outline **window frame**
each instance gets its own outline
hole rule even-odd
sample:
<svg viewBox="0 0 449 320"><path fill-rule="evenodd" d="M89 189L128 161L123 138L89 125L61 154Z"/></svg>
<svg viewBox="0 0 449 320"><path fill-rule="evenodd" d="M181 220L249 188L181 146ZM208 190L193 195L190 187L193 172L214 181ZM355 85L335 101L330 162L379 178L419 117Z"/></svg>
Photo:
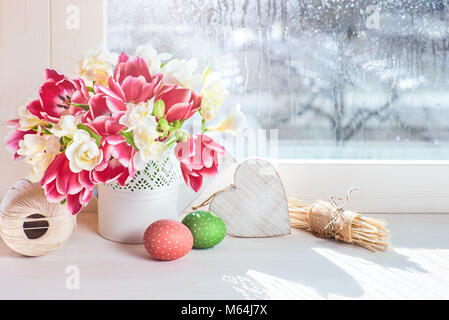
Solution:
<svg viewBox="0 0 449 320"><path fill-rule="evenodd" d="M275 160L274 162L283 181L288 196L299 198L307 202L312 202L317 199L326 199L330 196L339 196L344 198L348 190L353 187L357 187L361 189L352 193L347 207L364 213L449 213L449 161L441 160L307 160L293 160Z"/></svg>
<svg viewBox="0 0 449 320"><path fill-rule="evenodd" d="M326 200L330 197L339 197L343 199L351 188L360 188L351 193L345 208L357 212L365 214L407 214L411 213L420 214L449 214L449 161L393 160L320 160L282 159L265 159L272 163L281 178L287 197L293 197L310 204L319 199ZM233 157L228 155L223 160L218 176L206 179L203 187L196 196L187 189L183 191L184 195L180 198L181 205L189 211L192 200L194 205L200 204L212 194L227 187L234 182L234 172L239 163Z"/></svg>

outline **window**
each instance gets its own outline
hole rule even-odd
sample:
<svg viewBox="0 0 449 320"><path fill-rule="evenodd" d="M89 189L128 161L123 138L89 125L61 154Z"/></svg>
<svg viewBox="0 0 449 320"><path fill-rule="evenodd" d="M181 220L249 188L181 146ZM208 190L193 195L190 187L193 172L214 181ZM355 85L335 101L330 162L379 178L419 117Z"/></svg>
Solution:
<svg viewBox="0 0 449 320"><path fill-rule="evenodd" d="M222 0L218 1L174 0L159 2L143 0L128 1L108 0L107 31L109 49L133 53L138 45L151 43L162 52L169 51L179 56L198 57L202 65L209 64L226 78L231 95L224 107L229 110L235 103L240 103L253 128L278 129L280 158L323 159L408 159L444 160L449 157L449 58L449 0L374 1L350 0Z"/></svg>

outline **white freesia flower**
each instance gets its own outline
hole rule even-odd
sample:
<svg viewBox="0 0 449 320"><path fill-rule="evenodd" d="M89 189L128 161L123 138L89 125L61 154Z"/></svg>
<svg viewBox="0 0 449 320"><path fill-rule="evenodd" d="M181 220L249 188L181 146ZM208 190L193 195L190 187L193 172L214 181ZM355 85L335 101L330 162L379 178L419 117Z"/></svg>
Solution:
<svg viewBox="0 0 449 320"><path fill-rule="evenodd" d="M47 136L46 151L46 152L51 154L56 155L59 153L61 146L57 137L51 136Z"/></svg>
<svg viewBox="0 0 449 320"><path fill-rule="evenodd" d="M27 134L19 143L19 148L17 152L20 155L25 156L25 162L31 165L29 176L29 179L33 182L39 181L47 168L53 160L58 152L59 152L60 146L58 138L51 136L46 136L38 134Z"/></svg>
<svg viewBox="0 0 449 320"><path fill-rule="evenodd" d="M212 72L211 68L207 67L203 73L203 87L200 93L202 97L201 108L201 113L203 117L206 121L211 121L216 117L218 112L222 105L224 100L227 96L228 92L220 76L217 72Z"/></svg>
<svg viewBox="0 0 449 320"><path fill-rule="evenodd" d="M240 132L247 127L247 119L244 113L240 111L240 105L236 104L231 110L225 119L221 122L215 127L210 130L212 130L231 133L235 135Z"/></svg>
<svg viewBox="0 0 449 320"><path fill-rule="evenodd" d="M132 103L127 103L127 110L125 114L121 118L119 122L124 125L128 127L127 131L130 131L142 126L148 126L156 128L156 120L152 113L153 108L153 104L152 100L147 102L141 102L136 105Z"/></svg>
<svg viewBox="0 0 449 320"><path fill-rule="evenodd" d="M148 65L149 66L150 74L153 75L158 73L162 73L162 68L161 70L162 62L171 59L172 55L168 53L160 53L158 54L156 49L150 44L149 45L143 46L138 47L136 51L136 56L138 56L144 59Z"/></svg>
<svg viewBox="0 0 449 320"><path fill-rule="evenodd" d="M125 125L128 127L127 131L133 131L133 137L135 145L139 149L136 153L133 160L137 170L142 170L150 160L156 161L161 159L163 154L166 149L166 145L164 143L157 140L161 134L157 130L157 124L155 116L152 115L153 105L153 101L143 102L136 105L129 103L127 106L127 110L124 116L120 119L120 123Z"/></svg>
<svg viewBox="0 0 449 320"><path fill-rule="evenodd" d="M31 182L37 182L41 180L46 170L51 163L54 159L56 155L46 152L42 152L37 154L31 158L27 161L31 166L28 177Z"/></svg>
<svg viewBox="0 0 449 320"><path fill-rule="evenodd" d="M19 121L20 126L19 129L21 131L27 131L33 128L33 127L46 126L47 124L48 123L40 119L34 115L30 113L26 106L27 105L23 105L18 107Z"/></svg>
<svg viewBox="0 0 449 320"><path fill-rule="evenodd" d="M134 130L134 140L135 144L139 150L135 155L133 161L134 161L134 165L137 170L143 170L150 160L157 161L162 159L163 154L167 148L165 143L157 141L159 135L157 131L149 126L142 126Z"/></svg>
<svg viewBox="0 0 449 320"><path fill-rule="evenodd" d="M91 171L93 169L102 161L103 157L103 152L98 147L95 140L89 134L86 130L77 129L73 137L73 141L67 148L65 152L66 156L69 161L70 170L75 173L77 173L83 170Z"/></svg>
<svg viewBox="0 0 449 320"><path fill-rule="evenodd" d="M47 139L43 136L39 134L26 134L23 139L19 143L19 149L17 150L17 154L24 156L27 158L31 158L32 157L36 154L45 151L47 142Z"/></svg>
<svg viewBox="0 0 449 320"><path fill-rule="evenodd" d="M77 130L77 126L80 122L79 118L72 115L65 115L60 118L60 119L58 123L53 125L53 126L49 131L55 135L55 136L60 138L64 136L69 137L67 138L73 139L74 134Z"/></svg>
<svg viewBox="0 0 449 320"><path fill-rule="evenodd" d="M196 59L193 58L188 61L184 59L180 60L178 59L174 59L170 61L162 68L163 74L163 78L164 84L169 85L179 85L185 88L194 89L201 85L201 74L194 74L198 64Z"/></svg>
<svg viewBox="0 0 449 320"><path fill-rule="evenodd" d="M97 84L107 85L108 78L112 73L114 64L116 63L117 58L117 54L109 52L105 47L100 45L96 50L90 50L84 55L82 60L79 61L77 68L77 74L85 80L92 81L96 81Z"/></svg>

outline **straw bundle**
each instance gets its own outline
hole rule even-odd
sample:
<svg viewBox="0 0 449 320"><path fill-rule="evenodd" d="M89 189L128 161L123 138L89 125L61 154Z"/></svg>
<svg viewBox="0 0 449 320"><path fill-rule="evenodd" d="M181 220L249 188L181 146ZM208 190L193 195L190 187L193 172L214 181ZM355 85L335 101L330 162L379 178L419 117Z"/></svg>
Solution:
<svg viewBox="0 0 449 320"><path fill-rule="evenodd" d="M371 218L346 210L342 207L347 203L349 195L352 190L350 190L343 205L339 205L336 200L342 200L339 198L329 198L330 202L319 200L310 205L294 198L288 198L290 221L291 227L306 229L319 237L332 238L361 246L371 251L385 250L388 246L388 237L389 233L386 227L387 223L385 221Z"/></svg>

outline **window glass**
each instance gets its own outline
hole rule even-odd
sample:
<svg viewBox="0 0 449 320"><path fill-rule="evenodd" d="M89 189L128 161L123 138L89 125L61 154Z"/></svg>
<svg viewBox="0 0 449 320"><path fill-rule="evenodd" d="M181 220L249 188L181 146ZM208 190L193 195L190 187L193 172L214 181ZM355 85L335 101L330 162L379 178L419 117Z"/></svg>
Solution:
<svg viewBox="0 0 449 320"><path fill-rule="evenodd" d="M449 0L384 0L374 1L352 0L169 0L163 1L141 0L126 1L108 0L108 45L110 50L133 53L139 45L150 43L161 52L170 52L179 57L197 57L202 67L208 63L225 77L230 94L223 108L227 111L238 102L247 116L252 128L277 129L279 156L283 158L382 159L448 159L449 148Z"/></svg>

